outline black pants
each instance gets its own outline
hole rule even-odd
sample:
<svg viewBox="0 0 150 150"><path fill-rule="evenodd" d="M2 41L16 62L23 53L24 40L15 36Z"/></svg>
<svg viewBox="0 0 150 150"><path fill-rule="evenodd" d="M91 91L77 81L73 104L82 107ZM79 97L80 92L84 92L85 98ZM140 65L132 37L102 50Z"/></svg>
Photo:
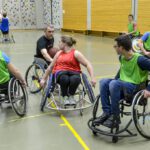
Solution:
<svg viewBox="0 0 150 150"><path fill-rule="evenodd" d="M8 82L1 84L0 85L0 94L6 94L7 96L8 92L8 88L9 80Z"/></svg>
<svg viewBox="0 0 150 150"><path fill-rule="evenodd" d="M81 82L80 73L73 72L69 71L61 71L61 73L60 71L56 77L57 82L59 83L61 88L62 96L66 96L73 95L75 94L76 90L80 83Z"/></svg>

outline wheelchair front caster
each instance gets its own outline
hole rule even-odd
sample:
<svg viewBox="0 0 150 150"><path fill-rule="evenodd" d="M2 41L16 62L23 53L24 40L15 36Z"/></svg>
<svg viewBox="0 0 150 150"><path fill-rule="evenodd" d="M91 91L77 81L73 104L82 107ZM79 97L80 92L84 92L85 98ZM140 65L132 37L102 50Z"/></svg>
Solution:
<svg viewBox="0 0 150 150"><path fill-rule="evenodd" d="M93 131L92 132L94 136L97 136L97 132Z"/></svg>
<svg viewBox="0 0 150 150"><path fill-rule="evenodd" d="M112 142L115 143L119 142L118 141L118 137L117 136L113 136L112 138Z"/></svg>

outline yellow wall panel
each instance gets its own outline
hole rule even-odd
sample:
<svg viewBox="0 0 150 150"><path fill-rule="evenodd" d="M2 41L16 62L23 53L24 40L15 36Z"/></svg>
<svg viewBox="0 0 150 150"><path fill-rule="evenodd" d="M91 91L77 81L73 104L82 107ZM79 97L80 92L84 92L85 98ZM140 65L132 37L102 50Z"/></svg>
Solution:
<svg viewBox="0 0 150 150"><path fill-rule="evenodd" d="M132 9L131 3L132 5L131 0L92 0L91 13L91 27L93 31L103 31L114 32L118 32L127 31L128 18L128 14L132 13L131 12L131 7Z"/></svg>
<svg viewBox="0 0 150 150"><path fill-rule="evenodd" d="M150 1L148 0L138 0L138 20L137 18L139 29L142 34L147 31L150 31Z"/></svg>
<svg viewBox="0 0 150 150"><path fill-rule="evenodd" d="M86 30L87 28L87 0L63 0L63 11L66 13L63 13L63 28L66 29L82 30Z"/></svg>

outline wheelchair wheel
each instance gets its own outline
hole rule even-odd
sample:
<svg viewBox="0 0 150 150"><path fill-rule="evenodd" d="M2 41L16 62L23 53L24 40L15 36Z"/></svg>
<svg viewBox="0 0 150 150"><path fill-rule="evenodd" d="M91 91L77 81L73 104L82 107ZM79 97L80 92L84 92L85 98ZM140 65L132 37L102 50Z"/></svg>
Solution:
<svg viewBox="0 0 150 150"><path fill-rule="evenodd" d="M144 98L143 93L143 91L141 91L136 94L134 100L133 98L132 109L132 115L134 123L140 135L147 139L150 139L150 104L149 100Z"/></svg>
<svg viewBox="0 0 150 150"><path fill-rule="evenodd" d="M22 117L26 114L27 104L27 94L26 90L17 79L13 78L12 78L9 83L8 89L8 93L9 99L12 105L13 110L17 113L16 114Z"/></svg>
<svg viewBox="0 0 150 150"><path fill-rule="evenodd" d="M140 37L136 37L132 39L132 48L134 52L141 53L140 47L138 45Z"/></svg>
<svg viewBox="0 0 150 150"><path fill-rule="evenodd" d="M43 68L38 64L33 63L27 70L25 74L25 78L27 85L29 88L30 92L34 94L34 93L38 93L41 89L40 85L39 84L40 80L42 77L44 73L44 68Z"/></svg>
<svg viewBox="0 0 150 150"><path fill-rule="evenodd" d="M47 92L48 88L46 88L43 93L43 94L40 105L40 109L43 113L44 111L44 107L45 107L48 96L48 94L47 96L48 90Z"/></svg>
<svg viewBox="0 0 150 150"><path fill-rule="evenodd" d="M95 96L91 85L88 80L86 75L83 73L82 74L82 79L84 84L85 90L86 88L86 92L88 95L89 99L91 102L92 103L96 102L95 101Z"/></svg>
<svg viewBox="0 0 150 150"><path fill-rule="evenodd" d="M96 97L96 101L93 108L93 119L96 119L96 116L99 104L100 98L100 94Z"/></svg>

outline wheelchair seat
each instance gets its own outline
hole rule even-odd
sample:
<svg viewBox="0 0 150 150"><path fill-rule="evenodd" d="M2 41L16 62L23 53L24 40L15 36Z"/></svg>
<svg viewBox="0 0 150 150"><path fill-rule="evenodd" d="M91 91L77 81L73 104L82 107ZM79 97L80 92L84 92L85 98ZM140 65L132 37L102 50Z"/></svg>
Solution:
<svg viewBox="0 0 150 150"><path fill-rule="evenodd" d="M69 107L65 107L63 101L62 103L61 94L61 89L59 84L57 82L56 84L55 75L51 74L47 85L44 90L43 95L41 102L40 108L42 112L46 108L47 108L51 110L66 111L68 111L79 110L81 115L83 114L83 110L90 107L94 104L95 100L95 97L91 86L88 80L86 75L83 72L81 75L81 82L77 89L77 90L74 96L76 101L76 105L72 106L70 105Z"/></svg>
<svg viewBox="0 0 150 150"><path fill-rule="evenodd" d="M11 105L13 109L18 116L22 117L26 114L27 106L27 98L28 100L27 93L25 87L22 86L20 82L20 81L13 77L13 78L10 79L8 86L8 88L0 88L0 103L2 107L2 104L7 102L8 104L8 101Z"/></svg>

